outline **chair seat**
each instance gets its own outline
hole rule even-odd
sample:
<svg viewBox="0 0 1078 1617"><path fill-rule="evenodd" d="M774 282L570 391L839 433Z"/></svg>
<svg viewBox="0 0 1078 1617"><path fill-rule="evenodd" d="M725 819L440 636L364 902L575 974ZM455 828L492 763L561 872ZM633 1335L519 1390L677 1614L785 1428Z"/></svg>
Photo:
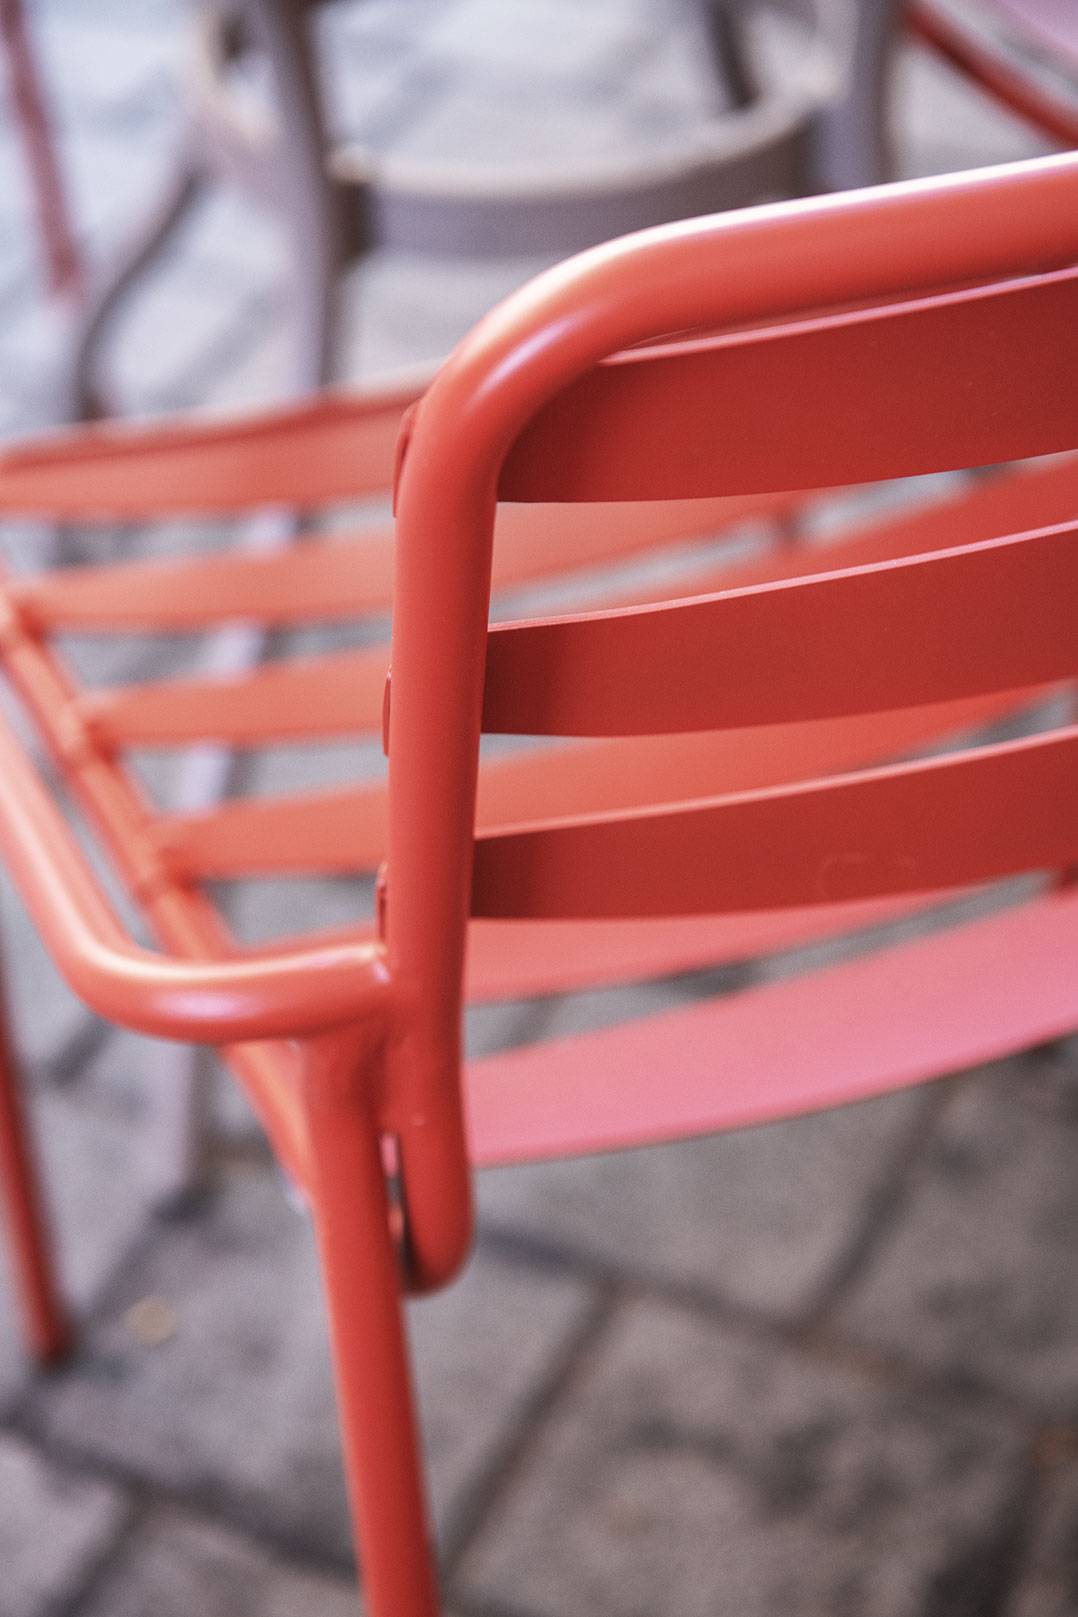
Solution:
<svg viewBox="0 0 1078 1617"><path fill-rule="evenodd" d="M1078 1016L1073 964L1078 938L1078 890L1042 896L1007 911L833 967L648 1018L492 1056L470 1066L466 1082L471 1152L479 1165L615 1150L737 1128L867 1099L992 1060L1069 1033Z"/></svg>

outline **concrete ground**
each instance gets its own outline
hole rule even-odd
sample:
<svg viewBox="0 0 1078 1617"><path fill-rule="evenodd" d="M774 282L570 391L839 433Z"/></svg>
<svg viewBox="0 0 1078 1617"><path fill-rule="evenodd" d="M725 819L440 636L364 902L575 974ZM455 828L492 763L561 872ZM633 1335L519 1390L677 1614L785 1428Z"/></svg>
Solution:
<svg viewBox="0 0 1078 1617"><path fill-rule="evenodd" d="M849 1111L656 1152L485 1176L478 1252L459 1286L411 1311L448 1600L467 1617L1071 1617L1078 1609L1078 1216L1078 1073L1073 1052L1053 1050ZM155 1093L174 1069L164 1047L93 1026L61 987L9 894L5 906L9 985L82 1340L71 1367L43 1378L21 1361L9 1307L0 1305L0 1617L334 1617L354 1610L352 1566L312 1240L241 1106L223 1092L215 1117L213 1189L193 1207L154 1212ZM704 105L698 58L670 0L370 0L337 9L325 39L338 119L378 145L514 158L677 137ZM80 231L88 255L103 254L162 174L176 127L185 6L178 0L41 0L33 7ZM226 195L208 207L125 320L115 346L118 387L136 409L256 400L281 388L287 360L280 246L266 221ZM486 306L534 267L382 260L351 285L344 369L354 375L436 357ZM0 427L9 436L53 420L63 319L43 298L19 154L7 124L0 128ZM937 172L1031 153L1038 143L912 50L897 76L896 115L903 172ZM488 1012L471 1030L476 1047L628 1014L647 996L610 996ZM306 756L264 760L260 785L335 765ZM109 648L113 675L147 666L145 645ZM327 913L346 914L357 895L339 885L315 895ZM30 560L41 535L18 527L7 538L17 562ZM293 902L272 891L256 906L259 925Z"/></svg>

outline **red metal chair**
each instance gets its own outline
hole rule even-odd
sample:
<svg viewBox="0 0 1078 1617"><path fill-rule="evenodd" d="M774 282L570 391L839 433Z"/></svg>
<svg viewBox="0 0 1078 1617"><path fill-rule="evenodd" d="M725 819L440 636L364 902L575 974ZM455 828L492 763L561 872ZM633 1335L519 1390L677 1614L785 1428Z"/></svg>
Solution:
<svg viewBox="0 0 1078 1617"><path fill-rule="evenodd" d="M386 534L316 540L291 552L88 569L5 583L0 656L75 802L95 825L161 947L141 949L123 931L46 787L7 722L0 724L0 846L43 935L71 983L100 1014L143 1031L220 1044L313 1208L325 1276L347 1465L369 1610L378 1617L429 1617L437 1606L399 1300L450 1281L470 1249L472 1165L641 1145L854 1101L1064 1035L1078 1021L1078 891L1057 879L1078 857L1078 729L1068 724L986 744L982 727L1069 687L1078 669L1078 392L1078 154L989 171L663 227L591 252L547 274L488 316L436 377L402 434L395 553ZM236 425L95 430L9 453L0 463L2 506L69 517L342 499L376 486L406 397L339 398ZM721 571L702 560L687 598L652 599L488 628L491 588L806 502L806 492L943 469L1032 460L822 546L784 547ZM650 976L844 932L987 890L977 917L796 978L461 1069L462 1001ZM267 667L234 682L180 681L97 693L76 689L56 642L67 630L192 627L242 615L275 625L348 616L385 605L393 569L392 682L380 648ZM128 748L214 737L236 745L368 729L384 721L389 783L173 817L152 810L123 763ZM252 950L237 946L198 883L270 870L371 870L383 867L375 924ZM32 1344L47 1356L65 1340L7 1068L4 1158ZM478 764L481 731L583 739ZM1040 872L1017 899L1006 877Z"/></svg>

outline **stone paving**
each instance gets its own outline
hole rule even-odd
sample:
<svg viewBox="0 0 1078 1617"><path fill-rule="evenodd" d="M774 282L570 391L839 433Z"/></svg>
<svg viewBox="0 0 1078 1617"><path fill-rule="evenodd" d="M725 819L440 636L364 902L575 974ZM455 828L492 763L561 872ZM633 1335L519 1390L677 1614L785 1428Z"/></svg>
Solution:
<svg viewBox="0 0 1078 1617"><path fill-rule="evenodd" d="M411 1310L448 1600L465 1617L1070 1617L1078 1610L1078 1195L1075 1052L1061 1048L837 1114L651 1153L484 1175L478 1252L460 1286ZM0 1306L0 1617L265 1617L354 1611L349 1543L312 1239L236 1098L218 1102L213 1188L193 1205L153 1208L154 1093L174 1069L166 1047L94 1027L71 1000L5 892L9 985L82 1343L71 1367L47 1378L26 1370L7 1308ZM706 105L687 9L661 0L372 0L335 8L325 22L327 70L339 125L389 148L517 159L677 139ZM226 195L210 204L121 324L115 349L117 389L138 410L253 401L281 390L288 363L280 245L266 220ZM100 255L160 177L176 130L185 7L180 0L39 0L31 9L48 69L82 242ZM343 368L351 376L434 358L534 265L380 259L350 284ZM64 340L63 318L42 297L19 153L0 127L0 428L8 435L52 420ZM933 172L1029 154L1038 143L912 50L900 62L895 103L902 171ZM645 1003L642 992L484 1011L470 1030L475 1048L620 1017ZM256 784L350 767L350 757L268 758ZM251 926L271 926L293 902L278 889L252 900ZM350 913L356 892L328 883L313 893L329 920ZM41 536L16 528L8 548L25 561ZM146 658L138 643L110 652L119 673Z"/></svg>

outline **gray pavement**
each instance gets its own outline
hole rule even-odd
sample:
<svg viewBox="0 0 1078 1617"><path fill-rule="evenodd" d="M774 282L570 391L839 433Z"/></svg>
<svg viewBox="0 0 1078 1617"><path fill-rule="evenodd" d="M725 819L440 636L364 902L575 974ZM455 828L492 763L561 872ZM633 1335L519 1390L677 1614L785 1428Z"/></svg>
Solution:
<svg viewBox="0 0 1078 1617"><path fill-rule="evenodd" d="M1072 1617L1078 1610L1078 1306L1071 1273L1078 1248L1078 1060L1061 1048L851 1110L683 1147L483 1176L478 1253L460 1285L411 1311L447 1598L458 1617ZM5 889L8 980L82 1345L70 1368L47 1378L27 1370L0 1291L0 1617L342 1617L356 1606L322 1315L309 1224L293 1207L243 1105L222 1088L217 1107L213 1188L167 1217L152 1209L153 1090L171 1071L163 1046L93 1026L62 987ZM684 11L668 0L369 0L334 7L324 21L327 71L338 126L388 148L513 160L674 140L701 116L706 96ZM206 207L117 330L114 371L122 397L137 410L256 401L280 392L287 374L287 310L274 228L232 196ZM185 13L183 0L39 0L30 9L46 61L81 239L102 254L161 176L176 128ZM352 377L434 358L534 266L382 259L349 282L343 368ZM10 435L51 421L64 345L64 320L42 297L24 180L9 126L0 124L0 430ZM1038 142L912 50L898 72L896 114L902 172L933 173L1032 153ZM470 1028L473 1049L608 1020L699 987L694 984L483 1011ZM343 753L268 756L254 784L340 777L356 760ZM269 887L240 906L248 930L271 930L294 910L290 895ZM364 896L337 882L303 894L326 920L343 919ZM102 677L145 667L146 646L110 648ZM42 535L23 527L8 533L8 551L28 564ZM177 523L164 542L189 545L194 535ZM127 534L132 549L164 541Z"/></svg>

